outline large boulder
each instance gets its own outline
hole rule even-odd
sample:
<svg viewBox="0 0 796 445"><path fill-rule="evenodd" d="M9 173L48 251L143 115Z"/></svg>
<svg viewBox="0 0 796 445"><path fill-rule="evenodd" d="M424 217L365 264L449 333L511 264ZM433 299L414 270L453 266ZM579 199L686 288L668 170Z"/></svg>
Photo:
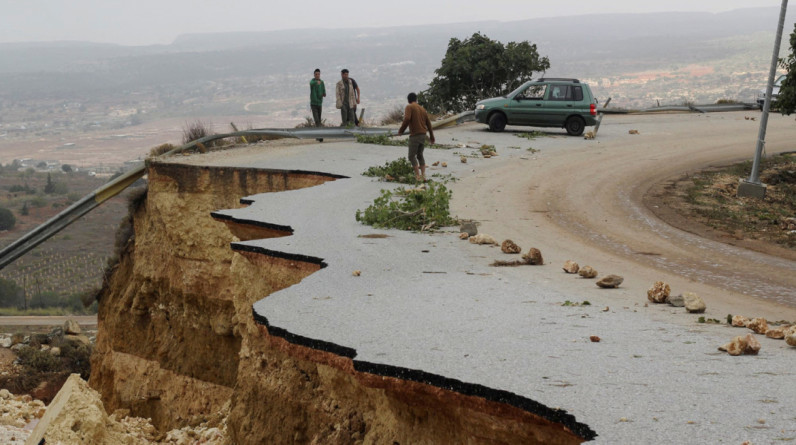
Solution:
<svg viewBox="0 0 796 445"><path fill-rule="evenodd" d="M665 303L670 295L670 286L662 281L656 281L653 285L647 292L648 300L655 303Z"/></svg>
<svg viewBox="0 0 796 445"><path fill-rule="evenodd" d="M623 277L616 275L611 274L604 277L599 280L596 284L598 287L605 288L617 288L623 281Z"/></svg>
<svg viewBox="0 0 796 445"><path fill-rule="evenodd" d="M706 309L706 305L700 296L695 293L691 292L684 292L683 297L684 301L686 310L690 313L704 313Z"/></svg>
<svg viewBox="0 0 796 445"><path fill-rule="evenodd" d="M759 352L761 346L753 334L748 334L745 336L737 336L729 343L718 348L719 350L728 352L728 354L735 356L746 354L755 355Z"/></svg>
<svg viewBox="0 0 796 445"><path fill-rule="evenodd" d="M72 319L68 319L64 325L64 333L71 335L81 335L82 331L77 321Z"/></svg>

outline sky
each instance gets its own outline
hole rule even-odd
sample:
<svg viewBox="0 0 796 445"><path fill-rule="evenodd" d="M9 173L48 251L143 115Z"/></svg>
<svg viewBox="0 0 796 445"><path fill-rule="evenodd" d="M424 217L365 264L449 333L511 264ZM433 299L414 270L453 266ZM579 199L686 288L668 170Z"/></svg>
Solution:
<svg viewBox="0 0 796 445"><path fill-rule="evenodd" d="M669 11L689 11L720 12L749 7L779 7L782 0L672 0L651 2L635 0L540 1L526 0L463 0L449 1L427 0L344 0L340 1L286 0L128 0L0 0L0 42L59 41L65 40L134 45L169 44L180 34L204 32L262 31L313 28L350 28L452 23L490 20L509 21L558 16L612 13L643 13Z"/></svg>

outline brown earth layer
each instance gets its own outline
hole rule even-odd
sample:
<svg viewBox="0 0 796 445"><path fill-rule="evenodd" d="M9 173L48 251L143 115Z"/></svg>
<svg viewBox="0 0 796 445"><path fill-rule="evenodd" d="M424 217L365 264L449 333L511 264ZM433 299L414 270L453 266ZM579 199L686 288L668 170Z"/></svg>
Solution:
<svg viewBox="0 0 796 445"><path fill-rule="evenodd" d="M234 443L432 443L449 442L492 443L578 443L583 440L561 425L512 406L461 394L430 385L355 371L351 359L293 344L271 335L252 320L252 303L299 281L321 268L321 264L230 249L230 243L240 239L236 236L281 235L252 229L238 230L210 217L212 211L240 206L239 199L248 195L314 186L336 178L320 174L244 169L196 167L154 162L149 168L149 189L147 198L134 214L134 234L100 294L97 343L92 360L91 386L100 391L107 410L130 409L133 416L149 417L161 431L200 423L229 404L228 431Z"/></svg>

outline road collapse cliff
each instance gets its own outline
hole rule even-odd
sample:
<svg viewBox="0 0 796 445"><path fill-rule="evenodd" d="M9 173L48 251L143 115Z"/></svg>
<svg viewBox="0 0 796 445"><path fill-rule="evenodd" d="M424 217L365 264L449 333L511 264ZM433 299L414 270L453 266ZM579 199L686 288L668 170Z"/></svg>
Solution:
<svg viewBox="0 0 796 445"><path fill-rule="evenodd" d="M99 297L99 320L97 342L92 359L91 386L101 393L107 412L128 408L133 416L149 417L160 431L203 423L220 412L224 414L231 443L520 443L573 444L594 438L594 432L570 415L513 394L451 380L414 370L355 363L355 351L317 339L304 339L268 325L266 318L252 316L252 303L293 284L324 267L323 261L263 251L230 248L232 242L293 235L290 227L211 216L215 210L240 207L240 198L254 194L300 189L344 178L320 172L193 166L153 161L148 167L149 184L146 199L132 212L133 235L124 246L120 259L107 278Z"/></svg>

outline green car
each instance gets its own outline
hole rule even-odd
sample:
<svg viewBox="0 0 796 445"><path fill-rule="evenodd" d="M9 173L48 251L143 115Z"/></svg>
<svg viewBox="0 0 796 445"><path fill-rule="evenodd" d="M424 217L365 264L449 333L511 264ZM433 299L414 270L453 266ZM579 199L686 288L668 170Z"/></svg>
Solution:
<svg viewBox="0 0 796 445"><path fill-rule="evenodd" d="M491 131L499 132L504 130L506 125L512 125L565 128L569 135L577 136L582 135L586 126L594 126L597 121L597 102L588 85L576 79L543 78L527 82L506 96L487 99L477 102L475 110L476 122L488 124Z"/></svg>

